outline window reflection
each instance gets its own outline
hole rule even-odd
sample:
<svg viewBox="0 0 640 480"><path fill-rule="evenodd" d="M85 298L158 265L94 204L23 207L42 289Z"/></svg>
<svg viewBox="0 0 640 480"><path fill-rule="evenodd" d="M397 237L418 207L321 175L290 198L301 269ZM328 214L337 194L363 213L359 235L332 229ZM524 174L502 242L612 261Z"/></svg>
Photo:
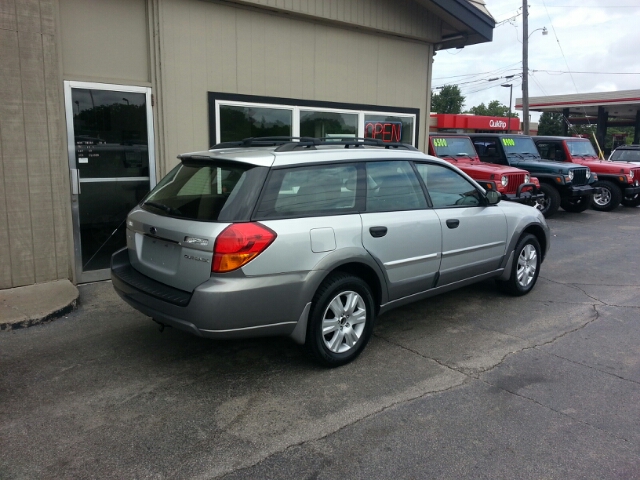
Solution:
<svg viewBox="0 0 640 480"><path fill-rule="evenodd" d="M358 118L357 114L347 114L331 112L313 111L300 110L300 136L304 136L321 138L334 136L353 137L357 137L357 126Z"/></svg>
<svg viewBox="0 0 640 480"><path fill-rule="evenodd" d="M220 106L220 138L221 142L236 141L251 137L282 136L292 136L292 111L285 109L279 109L248 106Z"/></svg>
<svg viewBox="0 0 640 480"><path fill-rule="evenodd" d="M73 89L72 94L73 120L76 154L76 163L82 178L144 177L149 175L146 98L145 94L139 93L85 89Z"/></svg>

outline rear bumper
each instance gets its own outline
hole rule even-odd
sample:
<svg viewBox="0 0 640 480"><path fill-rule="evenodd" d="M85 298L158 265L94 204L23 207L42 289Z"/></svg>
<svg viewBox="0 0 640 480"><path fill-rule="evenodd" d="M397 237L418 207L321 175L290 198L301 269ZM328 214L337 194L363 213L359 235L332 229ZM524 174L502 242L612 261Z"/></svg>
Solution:
<svg viewBox="0 0 640 480"><path fill-rule="evenodd" d="M291 335L307 303L302 291L309 273L298 273L253 277L223 275L211 278L196 288L192 293L181 291L158 282L137 272L130 264L126 247L112 255L111 277L115 291L123 300L137 310L161 323L204 337L217 338L244 338L264 336Z"/></svg>

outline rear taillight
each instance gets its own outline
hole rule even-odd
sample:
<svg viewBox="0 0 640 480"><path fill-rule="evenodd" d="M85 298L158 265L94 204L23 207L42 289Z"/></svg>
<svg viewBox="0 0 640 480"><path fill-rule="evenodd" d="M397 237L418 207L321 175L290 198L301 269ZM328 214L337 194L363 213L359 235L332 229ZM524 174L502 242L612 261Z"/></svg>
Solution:
<svg viewBox="0 0 640 480"><path fill-rule="evenodd" d="M214 247L214 254L211 272L222 273L235 270L246 264L265 250L276 238L277 234L266 227L258 223L237 223L231 225L224 229L216 239Z"/></svg>

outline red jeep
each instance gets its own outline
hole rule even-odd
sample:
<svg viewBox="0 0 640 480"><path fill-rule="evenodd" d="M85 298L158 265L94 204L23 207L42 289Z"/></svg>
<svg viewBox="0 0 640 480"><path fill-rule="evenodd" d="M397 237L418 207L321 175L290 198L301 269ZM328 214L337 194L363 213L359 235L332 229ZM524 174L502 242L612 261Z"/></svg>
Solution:
<svg viewBox="0 0 640 480"><path fill-rule="evenodd" d="M499 191L503 200L507 200L534 206L542 196L539 192L540 185L537 179L524 170L512 167L486 163L480 161L471 139L463 134L439 134L435 133L429 135L429 154L443 159L459 168L486 189Z"/></svg>
<svg viewBox="0 0 640 480"><path fill-rule="evenodd" d="M592 187L600 187L600 192L593 195L592 208L599 211L610 211L614 209L621 203L626 206L633 207L640 205L640 167L626 162L618 162L599 159L589 139L576 137L533 136L534 141L542 158L562 162L567 162L586 166L598 175L598 181L594 183Z"/></svg>

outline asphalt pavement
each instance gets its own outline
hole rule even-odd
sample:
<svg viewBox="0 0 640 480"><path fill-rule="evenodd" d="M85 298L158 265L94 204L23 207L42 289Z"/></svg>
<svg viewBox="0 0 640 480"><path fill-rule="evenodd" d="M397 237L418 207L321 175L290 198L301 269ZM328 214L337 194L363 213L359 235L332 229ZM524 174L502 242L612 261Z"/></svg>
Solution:
<svg viewBox="0 0 640 480"><path fill-rule="evenodd" d="M636 249L640 235L640 209L621 208L609 213L589 211L577 215L560 212L551 220L552 246L535 289L526 297L514 298L500 293L489 281L392 311L378 319L373 338L361 357L347 366L329 370L320 367L297 345L285 338L222 342L203 339L168 328L161 334L155 324L117 298L109 282L80 286L79 306L64 317L43 325L0 332L0 479L27 478L271 478L372 478L639 479L640 471L640 279Z"/></svg>

